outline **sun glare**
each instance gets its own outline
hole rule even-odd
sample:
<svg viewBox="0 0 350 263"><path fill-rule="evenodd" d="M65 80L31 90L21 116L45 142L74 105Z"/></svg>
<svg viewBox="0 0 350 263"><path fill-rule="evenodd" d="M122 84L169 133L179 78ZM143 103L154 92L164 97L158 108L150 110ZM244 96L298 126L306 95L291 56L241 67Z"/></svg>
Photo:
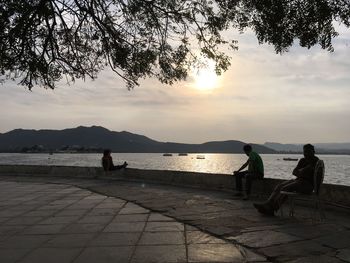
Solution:
<svg viewBox="0 0 350 263"><path fill-rule="evenodd" d="M199 89L200 90L210 90L216 88L218 83L218 77L215 72L215 67L214 63L207 63L209 64L205 67L193 70L193 75L195 82L195 88Z"/></svg>

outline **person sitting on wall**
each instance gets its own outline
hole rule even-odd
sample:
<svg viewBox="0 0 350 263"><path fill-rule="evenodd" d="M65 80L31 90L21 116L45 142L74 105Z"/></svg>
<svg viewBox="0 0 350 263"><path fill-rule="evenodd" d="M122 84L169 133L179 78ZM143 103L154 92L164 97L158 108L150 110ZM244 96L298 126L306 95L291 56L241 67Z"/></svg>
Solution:
<svg viewBox="0 0 350 263"><path fill-rule="evenodd" d="M286 199L287 198L285 195L281 195L280 191L296 192L306 194L310 194L313 190L314 181L313 177L316 164L319 158L315 156L315 151L314 146L310 144L303 145L303 150L304 158L300 159L296 167L292 173L297 178L287 181L283 182L277 185L266 202L262 203L254 203L254 206L260 213L273 216L275 211L277 211Z"/></svg>
<svg viewBox="0 0 350 263"><path fill-rule="evenodd" d="M235 176L236 180L236 190L239 192L235 194L237 195L235 196L243 196L243 201L244 200L248 200L251 190L253 180L258 179L263 179L264 175L264 167L263 162L259 154L254 151L253 150L251 145L247 144L245 145L244 145L243 149L245 153L249 158L246 163L243 164L238 170L233 172ZM242 179L245 178L245 191L244 196L242 193ZM244 171L241 171L247 167L248 165L248 170Z"/></svg>
<svg viewBox="0 0 350 263"><path fill-rule="evenodd" d="M110 171L119 170L127 167L128 163L126 162L125 162L121 165L119 165L115 166L112 159L111 154L111 150L107 149L105 149L103 153L103 156L101 162L102 162L102 166L105 172Z"/></svg>

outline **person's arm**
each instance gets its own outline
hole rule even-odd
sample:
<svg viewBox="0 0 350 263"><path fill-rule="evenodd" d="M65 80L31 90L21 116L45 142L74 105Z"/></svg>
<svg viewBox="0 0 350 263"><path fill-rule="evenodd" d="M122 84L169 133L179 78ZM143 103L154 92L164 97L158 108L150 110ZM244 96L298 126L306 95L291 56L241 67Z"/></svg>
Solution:
<svg viewBox="0 0 350 263"><path fill-rule="evenodd" d="M108 164L109 170L113 170L114 165L113 160L111 156L109 156L108 160Z"/></svg>
<svg viewBox="0 0 350 263"><path fill-rule="evenodd" d="M299 170L299 174L298 178L311 179L313 178L314 170L315 166L312 164L311 164Z"/></svg>
<svg viewBox="0 0 350 263"><path fill-rule="evenodd" d="M305 178L309 176L311 175L309 174L313 174L314 166L313 164L309 164L309 165L303 167L303 163L305 160L301 159L303 160L300 160L297 166L293 171L293 175L294 175L299 178Z"/></svg>
<svg viewBox="0 0 350 263"><path fill-rule="evenodd" d="M234 171L234 174L239 172L246 168L248 165L250 161L249 158L246 163L245 163L236 171Z"/></svg>
<svg viewBox="0 0 350 263"><path fill-rule="evenodd" d="M294 169L292 173L294 176L299 177L300 173L300 168L301 170L300 166L301 168L303 160L302 158L301 161L300 159L297 165Z"/></svg>

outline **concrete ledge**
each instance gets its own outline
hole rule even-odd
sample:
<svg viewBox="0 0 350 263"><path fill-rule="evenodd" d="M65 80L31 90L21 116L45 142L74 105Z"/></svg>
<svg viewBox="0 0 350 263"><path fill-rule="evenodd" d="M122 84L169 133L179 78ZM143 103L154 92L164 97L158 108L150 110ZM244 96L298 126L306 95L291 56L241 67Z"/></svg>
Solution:
<svg viewBox="0 0 350 263"><path fill-rule="evenodd" d="M233 176L226 174L213 174L177 171L161 170L148 170L128 168L110 173L109 178L134 180L184 186L196 187L210 189L229 191L235 188L235 181ZM59 166L16 165L0 165L0 175L53 176L76 177L90 178L106 176L102 168L98 167L81 167ZM323 184L321 190L321 199L328 203L346 207L350 207L350 187L341 185ZM266 195L271 193L275 186L284 180L267 178L255 181L253 185L253 191L259 193Z"/></svg>
<svg viewBox="0 0 350 263"><path fill-rule="evenodd" d="M230 190L234 189L235 185L234 181L234 177L226 174L218 174L200 173L179 171L161 170L154 170L132 169L127 169L115 176L131 179L139 179L145 181L150 181L154 182L170 184L175 185L181 185L211 189L217 189Z"/></svg>

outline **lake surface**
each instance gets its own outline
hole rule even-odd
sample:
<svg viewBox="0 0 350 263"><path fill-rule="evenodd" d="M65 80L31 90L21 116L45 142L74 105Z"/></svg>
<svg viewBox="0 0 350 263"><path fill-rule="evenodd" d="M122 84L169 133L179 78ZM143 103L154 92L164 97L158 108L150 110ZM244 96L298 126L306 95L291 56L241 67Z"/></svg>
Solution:
<svg viewBox="0 0 350 263"><path fill-rule="evenodd" d="M178 156L176 153L171 156L164 156L160 153L113 153L112 156L115 164L120 164L126 160L129 164L130 168L163 170L170 170L187 171L209 173L232 174L233 171L238 169L247 159L247 156L243 154L189 154L186 156ZM39 165L87 166L100 166L101 154L28 154L0 153L0 164L16 164ZM335 184L350 185L350 155L320 155L319 158L324 160L326 168L325 182ZM290 179L295 178L291 173L298 161L284 161L283 158L302 158L302 155L284 154L261 154L265 168L265 177L271 178ZM202 155L206 159L196 159L197 155Z"/></svg>

